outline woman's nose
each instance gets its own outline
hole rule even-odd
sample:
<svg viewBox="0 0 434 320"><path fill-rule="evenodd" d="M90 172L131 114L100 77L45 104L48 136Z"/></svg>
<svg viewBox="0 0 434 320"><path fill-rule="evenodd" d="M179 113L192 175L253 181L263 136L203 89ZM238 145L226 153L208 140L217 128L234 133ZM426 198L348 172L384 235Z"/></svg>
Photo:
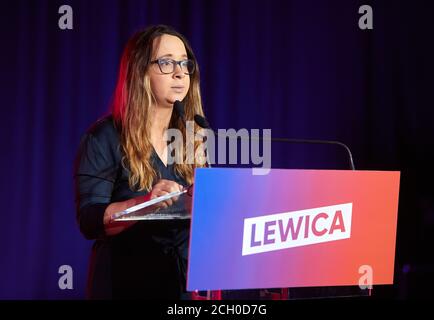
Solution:
<svg viewBox="0 0 434 320"><path fill-rule="evenodd" d="M176 64L175 68L174 75L176 78L181 79L185 77L185 75L183 71L182 70L181 66L178 64Z"/></svg>

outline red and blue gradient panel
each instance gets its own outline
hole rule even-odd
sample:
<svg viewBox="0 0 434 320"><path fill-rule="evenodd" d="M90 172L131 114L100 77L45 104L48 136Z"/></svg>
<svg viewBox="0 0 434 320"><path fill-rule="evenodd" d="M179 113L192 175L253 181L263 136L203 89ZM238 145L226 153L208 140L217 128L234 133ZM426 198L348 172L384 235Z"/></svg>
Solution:
<svg viewBox="0 0 434 320"><path fill-rule="evenodd" d="M216 168L201 168L196 170L194 192L187 286L189 290L208 290L231 289L358 285L363 266L368 266L372 271L373 284L393 284L393 277L400 173L389 171L289 170L273 168L268 175L253 175L251 169Z"/></svg>

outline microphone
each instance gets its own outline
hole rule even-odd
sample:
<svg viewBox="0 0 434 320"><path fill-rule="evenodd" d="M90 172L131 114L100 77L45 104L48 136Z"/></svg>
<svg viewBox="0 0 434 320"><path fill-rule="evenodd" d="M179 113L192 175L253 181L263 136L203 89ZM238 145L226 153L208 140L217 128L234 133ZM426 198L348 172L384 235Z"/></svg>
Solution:
<svg viewBox="0 0 434 320"><path fill-rule="evenodd" d="M194 117L194 121L202 128L207 129L211 129L210 125L206 118L197 114Z"/></svg>
<svg viewBox="0 0 434 320"><path fill-rule="evenodd" d="M352 154L348 146L342 142L329 140L317 140L305 139L283 138L269 138L253 137L252 139L268 140L268 141L292 143L309 144L324 144L337 145L344 148L348 155L349 163L351 170L355 170ZM209 129L213 131L217 135L218 135L210 126L210 125L206 118L200 115L196 114L194 117L195 122L201 127L205 129Z"/></svg>
<svg viewBox="0 0 434 320"><path fill-rule="evenodd" d="M176 112L183 122L185 123L185 119L184 106L182 102L178 100L176 100L173 105Z"/></svg>
<svg viewBox="0 0 434 320"><path fill-rule="evenodd" d="M176 100L173 105L178 117L180 117L183 122L185 122L185 118L184 105L181 101L177 100ZM211 129L209 122L207 121L205 117L199 116L201 115L196 114L194 117L194 121L202 128L209 129Z"/></svg>

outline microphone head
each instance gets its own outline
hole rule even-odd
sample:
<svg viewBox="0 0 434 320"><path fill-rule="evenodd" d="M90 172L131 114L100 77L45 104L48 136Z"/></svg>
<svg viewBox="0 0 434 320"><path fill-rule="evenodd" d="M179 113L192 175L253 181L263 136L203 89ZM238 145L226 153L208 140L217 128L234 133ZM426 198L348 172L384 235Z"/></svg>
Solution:
<svg viewBox="0 0 434 320"><path fill-rule="evenodd" d="M178 100L177 99L174 103L174 108L176 111L179 117L181 117L184 121L184 106L182 102Z"/></svg>
<svg viewBox="0 0 434 320"><path fill-rule="evenodd" d="M210 124L209 123L206 119L206 118L200 115L196 114L194 117L195 122L201 127L205 129L209 129L210 128Z"/></svg>

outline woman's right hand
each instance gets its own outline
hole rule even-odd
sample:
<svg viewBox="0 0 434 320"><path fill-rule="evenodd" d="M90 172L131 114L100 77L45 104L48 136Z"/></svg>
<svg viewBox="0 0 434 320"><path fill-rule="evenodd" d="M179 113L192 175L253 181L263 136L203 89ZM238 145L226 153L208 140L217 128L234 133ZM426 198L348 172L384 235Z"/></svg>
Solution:
<svg viewBox="0 0 434 320"><path fill-rule="evenodd" d="M136 223L138 221L114 221L112 218L113 214L120 212L141 202L146 201L143 196L142 197L138 197L130 199L125 201L112 203L106 208L103 219L104 227L106 235L111 236L118 234Z"/></svg>

